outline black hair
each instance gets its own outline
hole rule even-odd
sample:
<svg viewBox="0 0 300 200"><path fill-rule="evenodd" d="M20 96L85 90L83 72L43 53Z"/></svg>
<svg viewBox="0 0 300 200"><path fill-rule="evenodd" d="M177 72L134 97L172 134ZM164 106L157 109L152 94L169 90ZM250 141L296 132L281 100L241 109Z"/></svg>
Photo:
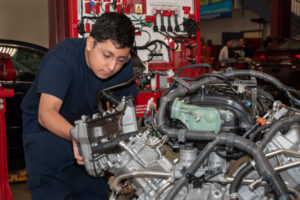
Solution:
<svg viewBox="0 0 300 200"><path fill-rule="evenodd" d="M102 42L108 40L112 40L112 41L117 48L119 48L132 47L134 43L135 33L134 27L130 19L125 15L121 13L111 12L110 12L102 14L99 18L98 17L95 23L92 27L92 32L91 30L90 36L94 38L97 42Z"/></svg>
<svg viewBox="0 0 300 200"><path fill-rule="evenodd" d="M225 44L226 46L227 42L231 41L233 39L228 38L225 40Z"/></svg>

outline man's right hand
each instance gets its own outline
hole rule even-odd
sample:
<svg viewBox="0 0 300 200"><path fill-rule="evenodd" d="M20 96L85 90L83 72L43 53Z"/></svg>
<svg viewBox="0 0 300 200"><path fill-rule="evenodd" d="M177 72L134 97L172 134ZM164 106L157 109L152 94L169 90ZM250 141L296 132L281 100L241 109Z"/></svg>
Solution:
<svg viewBox="0 0 300 200"><path fill-rule="evenodd" d="M73 144L73 147L74 157L79 165L84 165L84 161L83 157L79 154L78 145L77 147L78 142L74 140L72 140Z"/></svg>

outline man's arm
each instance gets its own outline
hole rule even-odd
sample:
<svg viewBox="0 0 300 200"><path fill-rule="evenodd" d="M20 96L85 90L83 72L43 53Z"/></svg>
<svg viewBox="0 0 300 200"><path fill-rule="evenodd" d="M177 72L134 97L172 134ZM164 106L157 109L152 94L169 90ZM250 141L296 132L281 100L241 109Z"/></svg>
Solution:
<svg viewBox="0 0 300 200"><path fill-rule="evenodd" d="M79 155L77 144L77 142L71 139L70 130L73 126L62 116L58 113L62 105L63 101L55 96L44 93L42 93L40 99L39 107L38 112L38 120L41 125L42 126L58 136L68 140L72 140L73 146L74 156L77 161L78 164L82 165L84 164L83 157Z"/></svg>
<svg viewBox="0 0 300 200"><path fill-rule="evenodd" d="M55 96L44 93L42 93L40 98L40 102L38 112L38 120L41 125L42 126L58 136L71 141L70 130L73 126L64 118L59 114L60 109L62 105L63 101Z"/></svg>
<svg viewBox="0 0 300 200"><path fill-rule="evenodd" d="M224 58L224 46L220 51L219 53L218 60L219 61L221 62Z"/></svg>

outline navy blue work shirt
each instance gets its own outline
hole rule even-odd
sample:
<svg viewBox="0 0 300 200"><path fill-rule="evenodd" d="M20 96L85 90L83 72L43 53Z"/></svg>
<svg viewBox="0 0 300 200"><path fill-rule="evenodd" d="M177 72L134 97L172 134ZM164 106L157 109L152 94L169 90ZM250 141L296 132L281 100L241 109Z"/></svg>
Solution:
<svg viewBox="0 0 300 200"><path fill-rule="evenodd" d="M60 113L69 123L74 124L74 121L80 119L82 115L90 115L98 112L97 107L97 93L102 89L129 80L133 75L132 65L131 61L124 65L118 73L111 77L105 80L99 79L87 65L85 58L85 51L86 39L76 39L67 39L54 46L45 56L42 60L38 73L31 87L27 93L21 105L23 113L23 138L30 133L47 131L38 123L38 108L41 93L46 93L57 97L63 101L60 111ZM48 141L54 150L61 153L63 155L55 155L62 158L58 160L72 159L74 161L71 142L63 139L57 136L53 137L51 136L52 139ZM115 92L116 97L129 96L137 96L137 89L134 83L131 85ZM31 137L32 138L37 140L42 136L36 137ZM49 161L50 163L51 156L47 154Z"/></svg>

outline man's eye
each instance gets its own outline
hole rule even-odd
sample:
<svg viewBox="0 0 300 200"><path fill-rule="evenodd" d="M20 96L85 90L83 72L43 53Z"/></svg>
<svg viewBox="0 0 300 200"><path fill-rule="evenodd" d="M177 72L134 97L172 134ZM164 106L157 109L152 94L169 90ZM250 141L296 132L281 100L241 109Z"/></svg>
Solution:
<svg viewBox="0 0 300 200"><path fill-rule="evenodd" d="M104 54L102 55L106 58L111 58L111 55L108 55Z"/></svg>
<svg viewBox="0 0 300 200"><path fill-rule="evenodd" d="M118 59L118 62L122 63L126 63L126 59Z"/></svg>

